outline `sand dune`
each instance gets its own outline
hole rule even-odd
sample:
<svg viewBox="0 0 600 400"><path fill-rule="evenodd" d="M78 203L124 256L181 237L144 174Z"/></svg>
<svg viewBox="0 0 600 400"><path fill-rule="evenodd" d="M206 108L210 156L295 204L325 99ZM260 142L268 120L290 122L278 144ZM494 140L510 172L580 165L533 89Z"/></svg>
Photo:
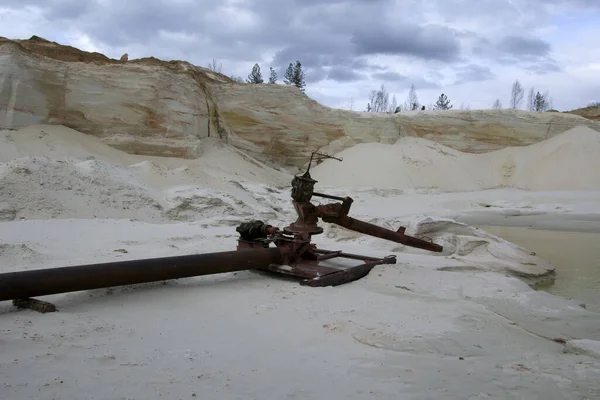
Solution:
<svg viewBox="0 0 600 400"><path fill-rule="evenodd" d="M222 199L221 213L248 214L235 204L237 200L258 207L258 200L239 184L246 181L276 187L289 184L292 176L267 166L214 139L207 139L203 142L202 157L192 160L132 155L112 148L96 138L62 126L36 125L17 131L0 131L0 220L55 218L131 218L147 221L162 221L200 218L217 210L207 211L211 197ZM230 193L236 198L228 197L222 193Z"/></svg>
<svg viewBox="0 0 600 400"><path fill-rule="evenodd" d="M131 155L110 147L98 139L65 127L39 125L16 131L3 131L0 136L0 218L4 220L40 218L134 218L146 221L189 220L219 214L246 216L250 214L247 205L268 214L287 205L283 202L263 202L264 196L248 190L241 183L249 185L261 184L271 187L283 187L289 185L292 176L267 166L217 140L205 139L201 157L191 160ZM407 190L470 191L501 187L511 187L536 190L561 190L600 189L600 133L585 127L577 127L545 141L526 147L508 148L484 154L467 154L422 138L405 137L393 145L374 143L360 144L339 153L343 161L327 160L312 169L313 175L321 185L349 188L372 187L382 190Z"/></svg>
<svg viewBox="0 0 600 400"><path fill-rule="evenodd" d="M375 143L360 144L336 154L344 161L326 160L312 170L313 177L325 185L340 187L374 187L392 189L437 189L443 191L467 191L509 186L524 189L547 190L563 190L600 189L600 133L587 127L576 127L545 141L528 146L508 148L484 154L472 154L464 153L422 138L406 137L391 145Z"/></svg>

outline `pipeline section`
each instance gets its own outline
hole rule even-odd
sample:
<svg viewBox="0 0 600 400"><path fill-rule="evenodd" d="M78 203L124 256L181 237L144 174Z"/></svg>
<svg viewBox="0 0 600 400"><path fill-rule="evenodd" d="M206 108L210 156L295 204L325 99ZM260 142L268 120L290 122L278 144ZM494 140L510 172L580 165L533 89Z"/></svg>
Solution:
<svg viewBox="0 0 600 400"><path fill-rule="evenodd" d="M201 254L112 262L96 264L13 272L0 274L0 301L103 288L144 283L190 277L256 269L265 269L271 264L280 264L284 261L280 248L272 247Z"/></svg>

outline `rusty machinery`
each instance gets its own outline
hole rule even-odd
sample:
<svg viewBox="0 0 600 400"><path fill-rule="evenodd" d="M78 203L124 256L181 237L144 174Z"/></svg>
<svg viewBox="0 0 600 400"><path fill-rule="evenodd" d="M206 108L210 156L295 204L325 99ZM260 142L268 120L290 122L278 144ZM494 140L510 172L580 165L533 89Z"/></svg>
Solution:
<svg viewBox="0 0 600 400"><path fill-rule="evenodd" d="M312 237L323 232L323 228L318 225L319 220L338 225L353 231L414 247L435 252L442 252L442 246L422 239L406 235L404 226L393 231L347 216L354 199L347 197L340 197L314 192L315 181L310 174L310 167L315 156L338 159L315 151L311 156L306 173L293 177L291 195L298 219L281 229L257 220L245 222L235 229L239 234L237 249L233 251L125 261L4 273L0 275L0 301L12 300L16 305L32 297L86 290L246 270L263 270L302 278L301 283L310 286L335 286L362 278L374 267L381 264L396 264L395 255L379 258L320 249L311 241ZM327 266L322 263L335 258L343 258L361 261L358 265L349 267ZM311 202L314 196L338 201L330 204L315 205Z"/></svg>
<svg viewBox="0 0 600 400"><path fill-rule="evenodd" d="M250 221L239 226L236 231L241 234L238 243L238 249L257 248L267 248L272 243L281 250L284 261L282 264L271 264L266 268L271 271L303 278L301 283L310 286L333 286L353 281L364 277L374 267L381 264L395 264L396 260L394 255L378 258L335 251L319 249L311 240L312 236L323 233L323 228L318 225L319 220L338 225L353 231L403 244L409 246L441 253L443 247L437 244L404 234L406 227L400 227L396 232L347 216L354 199L347 197L341 197L315 192L314 187L317 182L310 176L310 168L315 155L341 161L341 159L325 154L313 152L309 161L306 173L293 177L291 195L298 218L294 222L282 229L257 221ZM335 258L344 258L364 261L360 264L352 267L339 267L325 266L321 262ZM314 196L339 201L332 203L315 206L311 201Z"/></svg>

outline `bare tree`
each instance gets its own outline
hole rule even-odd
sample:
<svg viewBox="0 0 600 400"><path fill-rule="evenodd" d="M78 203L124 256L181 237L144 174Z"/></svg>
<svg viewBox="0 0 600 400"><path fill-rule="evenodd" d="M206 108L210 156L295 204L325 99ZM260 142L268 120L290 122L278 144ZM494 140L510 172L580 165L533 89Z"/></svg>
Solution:
<svg viewBox="0 0 600 400"><path fill-rule="evenodd" d="M522 86L518 80L515 80L515 81L512 86L511 92L510 105L512 109L517 109L520 105L524 95L524 90Z"/></svg>
<svg viewBox="0 0 600 400"><path fill-rule="evenodd" d="M496 99L492 106L492 109L502 109L502 105L499 99Z"/></svg>
<svg viewBox="0 0 600 400"><path fill-rule="evenodd" d="M211 64L208 65L208 68L213 71L218 73L222 73L222 63L217 64L217 60L213 59Z"/></svg>
<svg viewBox="0 0 600 400"><path fill-rule="evenodd" d="M470 105L467 104L466 106L464 103L461 103L460 109L463 110L470 110Z"/></svg>
<svg viewBox="0 0 600 400"><path fill-rule="evenodd" d="M354 110L354 98L351 97L350 99L349 110L352 111Z"/></svg>
<svg viewBox="0 0 600 400"><path fill-rule="evenodd" d="M380 112L386 112L388 111L389 103L389 94L385 89L383 83L378 94L378 101L376 104L378 107Z"/></svg>
<svg viewBox="0 0 600 400"><path fill-rule="evenodd" d="M392 101L388 110L388 112L393 113L395 113L397 108L397 102L395 94L394 96L393 94Z"/></svg>
<svg viewBox="0 0 600 400"><path fill-rule="evenodd" d="M409 91L406 102L404 106L404 109L409 110L417 110L420 106L416 92L416 90L414 84L412 84Z"/></svg>
<svg viewBox="0 0 600 400"><path fill-rule="evenodd" d="M545 96L544 94L546 100L547 106L547 110L549 110L553 109L553 99L552 97L548 97L549 95L548 91L546 91Z"/></svg>
<svg viewBox="0 0 600 400"><path fill-rule="evenodd" d="M369 96L369 103L367 111L374 112L387 112L389 108L389 94L386 90L383 84L382 84L379 90L372 90Z"/></svg>
<svg viewBox="0 0 600 400"><path fill-rule="evenodd" d="M371 112L375 112L374 109L374 105L377 99L377 95L378 91L376 90L371 90L370 94L369 95L369 101L367 107L367 111Z"/></svg>
<svg viewBox="0 0 600 400"><path fill-rule="evenodd" d="M527 108L530 112L534 111L535 106L534 108L535 98L536 96L534 87L532 86L529 92L527 102Z"/></svg>

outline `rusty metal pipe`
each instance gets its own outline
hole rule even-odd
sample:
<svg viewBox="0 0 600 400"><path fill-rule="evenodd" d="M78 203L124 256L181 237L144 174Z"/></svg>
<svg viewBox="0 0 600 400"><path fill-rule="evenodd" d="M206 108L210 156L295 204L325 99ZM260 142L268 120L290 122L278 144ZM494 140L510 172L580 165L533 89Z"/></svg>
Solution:
<svg viewBox="0 0 600 400"><path fill-rule="evenodd" d="M282 252L278 247L229 251L212 253L123 261L26 271L13 272L0 274L0 301L102 288L167 280L197 276L224 273L245 270L266 268L271 264L279 264L283 262Z"/></svg>
<svg viewBox="0 0 600 400"><path fill-rule="evenodd" d="M327 219L327 222L331 222L351 230L365 234L399 243L413 247L436 252L441 252L444 248L437 244L433 243L397 232L366 222L358 220L348 216L341 216L343 217Z"/></svg>

